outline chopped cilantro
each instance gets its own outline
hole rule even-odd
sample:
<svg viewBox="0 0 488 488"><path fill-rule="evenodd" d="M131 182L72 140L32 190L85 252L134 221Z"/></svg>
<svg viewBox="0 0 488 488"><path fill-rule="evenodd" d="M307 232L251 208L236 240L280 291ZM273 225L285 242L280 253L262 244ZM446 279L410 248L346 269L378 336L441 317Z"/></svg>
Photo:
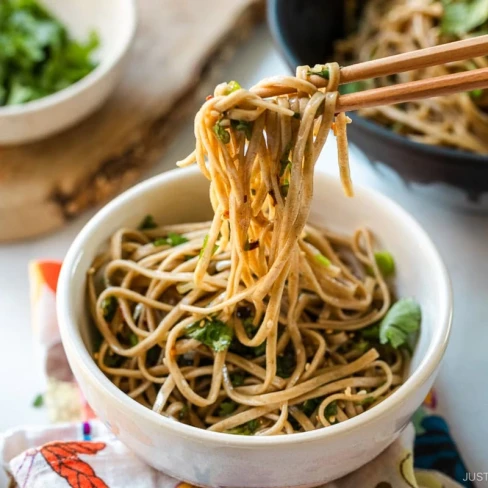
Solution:
<svg viewBox="0 0 488 488"><path fill-rule="evenodd" d="M169 232L167 237L160 237L153 241L153 245L155 246L159 246L168 245L172 247L175 247L181 244L188 242L187 238L179 234L173 232Z"/></svg>
<svg viewBox="0 0 488 488"><path fill-rule="evenodd" d="M234 373L230 375L230 379L233 386L236 387L242 386L244 383L245 378L244 374L238 373Z"/></svg>
<svg viewBox="0 0 488 488"><path fill-rule="evenodd" d="M218 122L213 126L213 130L216 136L219 140L225 144L228 144L230 141L230 135L228 131L222 126L221 127L220 122Z"/></svg>
<svg viewBox="0 0 488 488"><path fill-rule="evenodd" d="M237 403L231 400L221 402L219 408L219 416L224 417L231 415L237 408L238 407Z"/></svg>
<svg viewBox="0 0 488 488"><path fill-rule="evenodd" d="M307 73L308 76L314 75L319 76L327 80L329 80L329 69L326 67L325 67L320 70L310 69Z"/></svg>
<svg viewBox="0 0 488 488"><path fill-rule="evenodd" d="M301 405L301 409L306 416L310 417L320 404L323 400L323 397L316 397L318 398L314 398L307 400Z"/></svg>
<svg viewBox="0 0 488 488"><path fill-rule="evenodd" d="M252 435L256 432L260 425L258 420L257 419L253 419L242 425L226 431L228 432L226 433L237 435Z"/></svg>
<svg viewBox="0 0 488 488"><path fill-rule="evenodd" d="M200 259L203 255L205 249L209 238L208 233L204 238L202 247L200 251L199 255ZM215 253L218 249L218 245L215 244L213 248L213 250L212 254L216 254Z"/></svg>
<svg viewBox="0 0 488 488"><path fill-rule="evenodd" d="M219 352L227 350L231 343L233 338L233 330L227 326L224 322L214 318L206 318L187 327L186 332L187 336L197 340L206 345L216 352Z"/></svg>
<svg viewBox="0 0 488 488"><path fill-rule="evenodd" d="M282 378L289 378L292 374L296 366L296 359L295 355L291 350L281 356L277 356L277 370L276 374Z"/></svg>
<svg viewBox="0 0 488 488"><path fill-rule="evenodd" d="M117 310L118 304L118 303L117 299L113 296L106 297L108 298L103 299L101 305L104 319L108 322L110 322L114 317Z"/></svg>
<svg viewBox="0 0 488 488"><path fill-rule="evenodd" d="M38 394L34 399L32 403L32 406L35 408L41 408L44 404L44 398L43 394Z"/></svg>
<svg viewBox="0 0 488 488"><path fill-rule="evenodd" d="M231 122L231 126L236 130L244 133L247 140L251 139L253 124L252 122L242 121L243 120L236 121L238 120L232 120Z"/></svg>
<svg viewBox="0 0 488 488"><path fill-rule="evenodd" d="M379 339L379 334L380 328L379 323L376 323L372 325L363 329L359 332L362 338L368 341L378 341Z"/></svg>
<svg viewBox="0 0 488 488"><path fill-rule="evenodd" d="M21 104L44 97L59 91L77 82L94 70L97 64L92 58L93 53L99 45L99 38L95 32L91 33L86 42L79 42L73 39L64 25L35 0L0 0L0 106Z"/></svg>
<svg viewBox="0 0 488 488"><path fill-rule="evenodd" d="M488 18L488 0L471 0L451 1L443 0L444 11L441 23L441 29L442 33L447 34L461 35L466 34L487 22Z"/></svg>
<svg viewBox="0 0 488 488"><path fill-rule="evenodd" d="M139 230L145 230L152 229L157 227L157 225L152 215L146 215L138 227Z"/></svg>
<svg viewBox="0 0 488 488"><path fill-rule="evenodd" d="M340 86L339 90L341 94L348 94L358 92L363 90L366 89L366 85L364 81L355 81L357 82L353 82L345 84Z"/></svg>
<svg viewBox="0 0 488 488"><path fill-rule="evenodd" d="M287 180L286 179L284 184L280 186L280 192L283 198L285 198L288 196L289 188L289 181Z"/></svg>
<svg viewBox="0 0 488 488"><path fill-rule="evenodd" d="M324 413L325 418L331 423L335 423L336 422L331 422L331 417L335 417L336 416L338 411L337 404L334 400L326 406Z"/></svg>
<svg viewBox="0 0 488 488"><path fill-rule="evenodd" d="M480 98L483 96L484 90L482 89L475 89L469 92L471 98L476 99Z"/></svg>
<svg viewBox="0 0 488 488"><path fill-rule="evenodd" d="M129 337L129 341L131 346L133 347L137 345L139 342L139 340L136 334L132 333L131 333Z"/></svg>
<svg viewBox="0 0 488 488"><path fill-rule="evenodd" d="M379 338L381 344L385 344L390 343L395 349L402 346L412 349L418 331L420 327L421 319L421 310L419 304L412 299L406 298L398 301L391 307L381 322L379 328Z"/></svg>

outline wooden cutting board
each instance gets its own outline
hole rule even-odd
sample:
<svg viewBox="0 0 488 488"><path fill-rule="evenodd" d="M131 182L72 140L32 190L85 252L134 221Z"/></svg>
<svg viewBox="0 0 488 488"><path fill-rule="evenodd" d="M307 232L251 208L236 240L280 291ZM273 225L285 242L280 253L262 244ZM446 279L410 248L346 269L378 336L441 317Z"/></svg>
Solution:
<svg viewBox="0 0 488 488"><path fill-rule="evenodd" d="M44 141L12 148L0 148L0 241L4 241L30 237L56 229L88 207L106 200L135 181L141 172L159 159L169 139L184 121L189 121L196 108L215 83L215 73L221 63L249 33L253 25L264 17L263 0L138 0L138 32L120 84L107 103L98 111L76 127Z"/></svg>

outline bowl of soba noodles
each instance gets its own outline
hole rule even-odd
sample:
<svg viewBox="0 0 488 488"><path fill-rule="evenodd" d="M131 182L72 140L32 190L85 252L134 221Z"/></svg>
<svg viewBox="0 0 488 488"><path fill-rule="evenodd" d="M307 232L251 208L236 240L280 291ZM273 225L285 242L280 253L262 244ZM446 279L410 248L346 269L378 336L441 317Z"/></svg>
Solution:
<svg viewBox="0 0 488 488"><path fill-rule="evenodd" d="M448 205L475 210L488 210L488 89L474 91L408 103L362 110L348 115L354 120L349 130L351 140L363 153L374 169L393 183L403 182L418 193L433 197ZM488 12L474 13L475 3L462 0L447 2L439 0L332 0L328 1L268 0L269 23L274 37L288 64L293 70L299 65L321 63L333 60L346 65L429 47L486 33L488 22ZM343 94L488 66L488 58L478 58L471 60L340 86Z"/></svg>
<svg viewBox="0 0 488 488"><path fill-rule="evenodd" d="M398 437L431 388L449 339L452 306L449 277L434 244L415 220L393 202L371 190L352 185L347 150L348 116L336 112L339 65L332 63L326 66L297 68L296 76L274 76L247 90L234 81L222 83L209 95L195 118L196 149L178 164L179 168L147 180L112 201L89 222L72 244L63 265L58 288L58 315L64 347L74 373L89 404L114 434L148 464L183 481L200 486L255 487L313 487L341 477L373 459ZM313 171L328 137L336 138L340 179ZM326 69L330 75L326 88L317 88L316 77Z"/></svg>

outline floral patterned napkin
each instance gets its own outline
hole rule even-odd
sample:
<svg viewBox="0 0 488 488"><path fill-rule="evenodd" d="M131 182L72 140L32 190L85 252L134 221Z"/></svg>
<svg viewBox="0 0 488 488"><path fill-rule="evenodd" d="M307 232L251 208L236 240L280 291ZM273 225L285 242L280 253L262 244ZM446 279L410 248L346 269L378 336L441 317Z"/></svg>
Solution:
<svg viewBox="0 0 488 488"><path fill-rule="evenodd" d="M0 486L32 488L192 488L192 486L156 471L139 460L98 421L80 393L69 367L61 344L55 311L56 286L61 263L49 261L32 262L30 269L34 334L45 375L45 391L43 398L53 424L40 428L19 428L0 436L0 457L5 473L0 472ZM351 474L322 488L448 488L473 487L466 474L466 469L450 435L448 425L440 413L435 394L431 392L409 426L397 441L370 463Z"/></svg>

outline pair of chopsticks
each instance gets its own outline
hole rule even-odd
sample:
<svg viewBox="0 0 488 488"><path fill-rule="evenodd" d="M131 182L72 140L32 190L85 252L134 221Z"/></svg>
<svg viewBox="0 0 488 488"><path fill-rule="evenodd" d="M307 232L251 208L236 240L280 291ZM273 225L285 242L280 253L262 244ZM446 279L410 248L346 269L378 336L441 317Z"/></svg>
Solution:
<svg viewBox="0 0 488 488"><path fill-rule="evenodd" d="M436 97L461 92L484 88L488 88L488 67L474 70L367 90L339 96L336 108L337 112L344 112L390 104L402 103L425 98ZM340 85L419 69L488 55L488 35L478 37L374 60L340 68ZM328 81L317 75L310 75L309 80L319 88L324 88ZM290 87L273 87L272 95L281 95L290 94ZM255 87L252 91L261 96L269 96L269 88Z"/></svg>
<svg viewBox="0 0 488 488"><path fill-rule="evenodd" d="M394 85L338 96L337 112L353 111L358 109L406 102L426 98L442 96L450 94L484 88L488 88L488 68L479 69ZM383 58L341 68L340 84L344 84L399 73L488 55L488 35L478 37ZM323 79L323 87L327 83Z"/></svg>

